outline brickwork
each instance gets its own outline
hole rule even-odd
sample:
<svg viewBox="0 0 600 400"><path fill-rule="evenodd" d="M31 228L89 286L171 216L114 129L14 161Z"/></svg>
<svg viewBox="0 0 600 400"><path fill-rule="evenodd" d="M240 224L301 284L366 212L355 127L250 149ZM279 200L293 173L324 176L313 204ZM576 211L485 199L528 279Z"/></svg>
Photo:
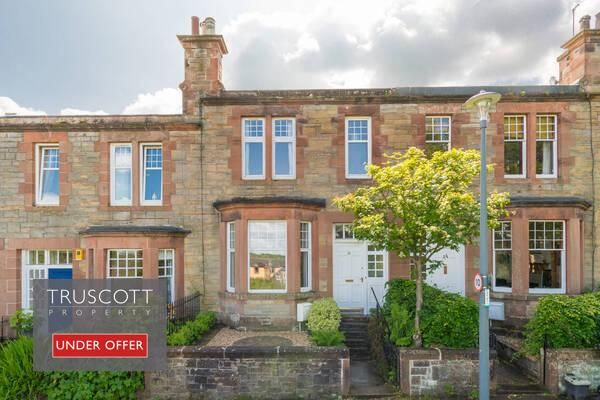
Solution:
<svg viewBox="0 0 600 400"><path fill-rule="evenodd" d="M265 347L191 348L169 348L168 368L166 372L147 373L144 398L151 399L158 397L162 399L186 399L200 397L204 399L233 399L245 396L256 398L283 399L309 399L340 398L349 392L349 359L348 350L344 348L284 347L273 348Z"/></svg>

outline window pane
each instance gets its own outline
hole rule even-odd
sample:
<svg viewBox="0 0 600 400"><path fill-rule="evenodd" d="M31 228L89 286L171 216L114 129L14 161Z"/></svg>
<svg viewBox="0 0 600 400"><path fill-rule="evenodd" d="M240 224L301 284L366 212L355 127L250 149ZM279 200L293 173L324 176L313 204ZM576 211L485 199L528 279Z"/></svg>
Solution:
<svg viewBox="0 0 600 400"><path fill-rule="evenodd" d="M496 250L495 255L495 283L496 287L503 287L512 288L512 255L510 250Z"/></svg>
<svg viewBox="0 0 600 400"><path fill-rule="evenodd" d="M304 251L300 253L301 257L300 263L301 267L301 287L305 288L310 286L309 277L309 253L308 251Z"/></svg>
<svg viewBox="0 0 600 400"><path fill-rule="evenodd" d="M58 203L59 197L59 172L56 168L51 170L43 170L42 175L41 201L47 203Z"/></svg>
<svg viewBox="0 0 600 400"><path fill-rule="evenodd" d="M336 224L335 227L335 238L338 239L343 239L344 237L344 228L342 224Z"/></svg>
<svg viewBox="0 0 600 400"><path fill-rule="evenodd" d="M561 262L562 251L529 251L530 259L529 287L539 289L544 288L548 289L553 288L557 289L562 287L561 280L561 273L562 269Z"/></svg>
<svg viewBox="0 0 600 400"><path fill-rule="evenodd" d="M290 118L286 120L275 120L275 124L274 135L276 138L285 137L293 137L293 122Z"/></svg>
<svg viewBox="0 0 600 400"><path fill-rule="evenodd" d="M286 222L248 222L250 263L249 267L250 285L250 290L286 290L286 255L287 247Z"/></svg>
<svg viewBox="0 0 600 400"><path fill-rule="evenodd" d="M292 159L292 143L287 142L285 143L275 143L275 175L282 176L288 176L292 175L291 161Z"/></svg>
<svg viewBox="0 0 600 400"><path fill-rule="evenodd" d="M364 142L357 143L348 143L348 175L366 175L366 166L368 162L368 143Z"/></svg>
<svg viewBox="0 0 600 400"><path fill-rule="evenodd" d="M114 187L115 192L114 196L115 200L120 201L131 201L131 169L115 169L115 183Z"/></svg>
<svg viewBox="0 0 600 400"><path fill-rule="evenodd" d="M430 157L434 153L440 151L447 151L448 149L448 143L440 142L433 142L429 143L425 143L425 152L428 157Z"/></svg>
<svg viewBox="0 0 600 400"><path fill-rule="evenodd" d="M504 160L505 174L510 175L523 175L523 163L522 156L523 142L504 142Z"/></svg>
<svg viewBox="0 0 600 400"><path fill-rule="evenodd" d="M245 171L247 176L263 176L263 143L255 143L251 142L245 144Z"/></svg>
<svg viewBox="0 0 600 400"><path fill-rule="evenodd" d="M554 141L536 141L536 174L545 175L552 175L554 172Z"/></svg>
<svg viewBox="0 0 600 400"><path fill-rule="evenodd" d="M144 200L162 200L162 169L147 169L145 173L145 187Z"/></svg>
<svg viewBox="0 0 600 400"><path fill-rule="evenodd" d="M262 137L264 133L263 120L245 120L244 123L244 133L246 137Z"/></svg>

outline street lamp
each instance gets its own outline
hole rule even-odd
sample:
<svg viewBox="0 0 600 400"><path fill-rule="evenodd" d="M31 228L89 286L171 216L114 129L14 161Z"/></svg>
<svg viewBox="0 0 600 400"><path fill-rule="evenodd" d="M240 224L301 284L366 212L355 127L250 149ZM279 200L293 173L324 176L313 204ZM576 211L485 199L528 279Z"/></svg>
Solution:
<svg viewBox="0 0 600 400"><path fill-rule="evenodd" d="M465 102L464 106L468 109L477 108L479 112L481 136L480 206L480 274L483 279L483 289L480 293L479 322L479 400L489 400L489 314L488 310L489 304L489 288L490 280L488 276L488 261L487 192L486 131L489 111L492 105L496 104L499 100L501 96L499 93L482 91L480 93L473 96Z"/></svg>

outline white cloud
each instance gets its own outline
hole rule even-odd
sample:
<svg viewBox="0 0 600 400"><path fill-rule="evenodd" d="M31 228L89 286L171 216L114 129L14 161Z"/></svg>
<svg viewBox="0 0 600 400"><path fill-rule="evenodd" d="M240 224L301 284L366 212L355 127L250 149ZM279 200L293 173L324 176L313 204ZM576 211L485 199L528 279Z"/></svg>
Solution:
<svg viewBox="0 0 600 400"><path fill-rule="evenodd" d="M15 114L20 116L25 115L46 115L45 111L36 110L32 108L24 107L18 105L15 101L8 97L4 97L0 96L0 116L4 116L7 114Z"/></svg>
<svg viewBox="0 0 600 400"><path fill-rule="evenodd" d="M307 33L303 33L299 38L297 42L296 48L294 52L290 52L284 55L284 60L287 62L301 57L306 54L320 52L320 47L318 41L311 35Z"/></svg>
<svg viewBox="0 0 600 400"><path fill-rule="evenodd" d="M335 88L359 88L370 87L375 74L374 71L360 68L352 70L340 71L331 73L328 82L328 86Z"/></svg>
<svg viewBox="0 0 600 400"><path fill-rule="evenodd" d="M60 110L60 115L67 116L91 115L108 115L108 113L102 110L92 111L76 109L77 108L65 108Z"/></svg>
<svg viewBox="0 0 600 400"><path fill-rule="evenodd" d="M134 102L125 107L122 114L180 114L182 109L181 104L181 93L179 90L172 88L164 88L153 93L139 94Z"/></svg>

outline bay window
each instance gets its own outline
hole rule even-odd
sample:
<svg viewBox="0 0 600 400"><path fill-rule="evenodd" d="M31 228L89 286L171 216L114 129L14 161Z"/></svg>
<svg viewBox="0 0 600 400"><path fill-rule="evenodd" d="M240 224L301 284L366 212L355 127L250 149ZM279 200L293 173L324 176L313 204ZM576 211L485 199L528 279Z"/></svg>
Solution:
<svg viewBox="0 0 600 400"><path fill-rule="evenodd" d="M427 116L426 119L425 132L426 138L425 151L427 155L431 155L435 152L440 151L448 151L450 148L450 116Z"/></svg>
<svg viewBox="0 0 600 400"><path fill-rule="evenodd" d="M248 221L248 244L249 292L285 292L287 289L287 223L284 221Z"/></svg>
<svg viewBox="0 0 600 400"><path fill-rule="evenodd" d="M539 177L556 177L557 171L557 115L537 115L536 122L536 175Z"/></svg>
<svg viewBox="0 0 600 400"><path fill-rule="evenodd" d="M504 115L504 167L505 177L513 177L520 178L525 177L526 165L526 119L525 115Z"/></svg>
<svg viewBox="0 0 600 400"><path fill-rule="evenodd" d="M295 120L290 118L275 118L273 121L273 179L293 179L295 175Z"/></svg>
<svg viewBox="0 0 600 400"><path fill-rule="evenodd" d="M227 245L227 291L231 292L235 292L235 265L236 267L235 258L235 222L228 222L227 225L226 239Z"/></svg>
<svg viewBox="0 0 600 400"><path fill-rule="evenodd" d="M364 117L352 117L346 119L345 139L346 169L346 178L353 179L360 179L369 178L366 169L367 165L371 163L371 119Z"/></svg>
<svg viewBox="0 0 600 400"><path fill-rule="evenodd" d="M244 118L242 121L242 149L243 179L265 179L265 122L264 118Z"/></svg>
<svg viewBox="0 0 600 400"><path fill-rule="evenodd" d="M301 291L309 291L311 288L311 224L307 222L301 222L300 225L300 283Z"/></svg>
<svg viewBox="0 0 600 400"><path fill-rule="evenodd" d="M37 148L36 162L37 166L36 171L36 205L59 205L59 165L60 153L58 145L39 145Z"/></svg>
<svg viewBox="0 0 600 400"><path fill-rule="evenodd" d="M131 144L125 143L113 143L111 146L110 165L111 181L111 205L132 205L132 148Z"/></svg>
<svg viewBox="0 0 600 400"><path fill-rule="evenodd" d="M529 291L533 293L564 293L565 289L565 242L564 221L546 221L529 221Z"/></svg>
<svg viewBox="0 0 600 400"><path fill-rule="evenodd" d="M162 153L162 146L159 144L145 144L141 145L142 151L141 188L141 205L161 205L162 203L163 160Z"/></svg>
<svg viewBox="0 0 600 400"><path fill-rule="evenodd" d="M500 221L498 228L495 229L493 233L493 262L494 276L493 287L495 291L506 291L510 292L512 288L512 223L509 221Z"/></svg>
<svg viewBox="0 0 600 400"><path fill-rule="evenodd" d="M107 251L107 278L142 278L143 274L143 251L140 249L116 249Z"/></svg>
<svg viewBox="0 0 600 400"><path fill-rule="evenodd" d="M158 278L166 281L167 285L166 293L166 297L167 303L173 303L175 300L175 284L174 280L175 258L175 249L160 249L158 259Z"/></svg>

